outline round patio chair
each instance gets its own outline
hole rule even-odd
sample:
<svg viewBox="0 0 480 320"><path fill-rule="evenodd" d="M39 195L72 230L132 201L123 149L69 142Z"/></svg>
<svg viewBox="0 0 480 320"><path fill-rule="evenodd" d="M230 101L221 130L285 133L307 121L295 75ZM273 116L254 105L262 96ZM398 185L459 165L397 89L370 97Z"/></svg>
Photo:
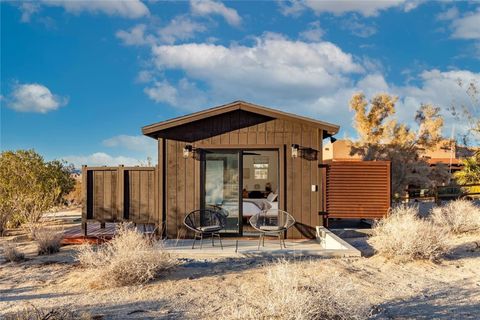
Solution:
<svg viewBox="0 0 480 320"><path fill-rule="evenodd" d="M280 244L280 248L282 249L282 242L283 244L283 248L286 248L284 236L286 231L290 228L295 224L295 220L292 215L285 211L277 209L270 209L268 210L264 210L256 214L249 219L249 222L254 229L261 233L260 234L258 246L258 251L260 248L260 244L264 244L265 236L278 236Z"/></svg>
<svg viewBox="0 0 480 320"><path fill-rule="evenodd" d="M195 243L198 237L201 241L200 248L202 248L204 235L208 236L211 235L212 242L212 246L214 246L214 237L218 236L222 250L223 250L223 246L220 235L219 231L223 229L225 225L224 222L225 221L222 216L217 210L211 209L199 209L191 212L185 217L184 221L184 225L190 230L194 232L194 240L192 245L192 249L194 249Z"/></svg>

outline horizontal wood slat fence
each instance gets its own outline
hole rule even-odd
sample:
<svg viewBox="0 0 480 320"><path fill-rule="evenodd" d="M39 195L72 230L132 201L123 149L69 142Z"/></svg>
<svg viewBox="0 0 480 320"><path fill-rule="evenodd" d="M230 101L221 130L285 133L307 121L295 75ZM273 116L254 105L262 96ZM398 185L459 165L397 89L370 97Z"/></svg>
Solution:
<svg viewBox="0 0 480 320"><path fill-rule="evenodd" d="M149 224L158 223L158 211L157 207L156 194L158 187L157 171L155 167L126 167L122 166L114 167L92 167L82 166L82 173L83 184L82 185L85 202L82 211L82 221L94 220L103 224L106 222L113 222L130 221L136 224Z"/></svg>
<svg viewBox="0 0 480 320"><path fill-rule="evenodd" d="M391 182L390 161L334 161L326 163L326 174L324 174L325 209L324 213L330 218L355 218L378 219L383 217L388 213L391 202Z"/></svg>

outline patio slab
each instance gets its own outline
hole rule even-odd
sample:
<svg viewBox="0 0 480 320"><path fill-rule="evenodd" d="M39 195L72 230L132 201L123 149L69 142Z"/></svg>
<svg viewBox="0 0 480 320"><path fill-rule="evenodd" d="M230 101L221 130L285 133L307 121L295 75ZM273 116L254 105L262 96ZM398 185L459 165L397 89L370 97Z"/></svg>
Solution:
<svg viewBox="0 0 480 320"><path fill-rule="evenodd" d="M278 239L265 239L265 246L258 247L258 240L222 238L223 250L220 246L218 239L215 239L215 246L212 246L211 239L204 239L202 248L200 248L200 241L197 239L194 250L192 249L193 239L171 239L162 241L160 245L166 250L177 256L184 257L209 258L216 257L299 257L315 256L320 257L361 257L361 252L328 231L324 231L322 227L319 235L327 238L326 240L321 238L311 240L307 239L299 240L285 240L286 248L281 249Z"/></svg>

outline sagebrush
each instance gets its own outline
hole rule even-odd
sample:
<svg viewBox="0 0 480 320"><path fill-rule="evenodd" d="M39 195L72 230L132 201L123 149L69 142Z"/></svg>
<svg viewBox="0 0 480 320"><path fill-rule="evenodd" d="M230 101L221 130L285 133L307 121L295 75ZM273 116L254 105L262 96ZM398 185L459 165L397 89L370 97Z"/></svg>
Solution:
<svg viewBox="0 0 480 320"><path fill-rule="evenodd" d="M316 274L306 272L302 265L283 260L266 267L266 285L244 284L241 294L247 300L232 305L224 311L221 317L225 319L270 319L293 320L306 320L323 319L327 320L366 319L370 316L372 308L365 300L360 293L357 286L349 279L336 274L331 274L327 277L320 277Z"/></svg>
<svg viewBox="0 0 480 320"><path fill-rule="evenodd" d="M464 200L455 200L457 201L452 201L445 205L432 209L431 218L436 225L443 227L456 234L469 232L480 231L480 207L474 205L472 201Z"/></svg>
<svg viewBox="0 0 480 320"><path fill-rule="evenodd" d="M84 245L79 249L78 258L80 264L86 268L87 277L92 287L115 287L127 285L143 284L158 277L162 271L168 270L177 264L176 260L170 254L159 248L155 248L150 239L148 239L134 229L131 224L122 224L118 229L114 238L110 241L96 248L91 245Z"/></svg>
<svg viewBox="0 0 480 320"><path fill-rule="evenodd" d="M447 240L449 233L446 229L433 223L430 219L424 219L419 217L418 207L395 207L389 216L377 222L372 231L372 236L367 240L377 253L388 258L396 258L400 260L429 259L434 260L445 254L448 250Z"/></svg>
<svg viewBox="0 0 480 320"><path fill-rule="evenodd" d="M19 262L24 260L25 258L25 254L19 251L15 242L8 242L3 245L3 255L6 260L10 262Z"/></svg>
<svg viewBox="0 0 480 320"><path fill-rule="evenodd" d="M60 251L61 246L61 242L63 238L63 232L58 230L54 228L50 228L45 226L38 226L31 230L32 234L32 238L38 243L38 255L46 255L55 253Z"/></svg>

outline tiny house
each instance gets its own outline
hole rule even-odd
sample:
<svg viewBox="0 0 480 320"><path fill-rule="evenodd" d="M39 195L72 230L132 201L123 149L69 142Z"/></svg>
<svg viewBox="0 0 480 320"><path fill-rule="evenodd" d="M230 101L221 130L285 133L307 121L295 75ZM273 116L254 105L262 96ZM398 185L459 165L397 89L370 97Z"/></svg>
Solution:
<svg viewBox="0 0 480 320"><path fill-rule="evenodd" d="M279 208L292 214L296 221L295 227L288 231L287 238L315 237L315 227L322 224L322 213L324 205L322 182L322 141L338 132L340 126L241 101L231 103L184 116L142 127L143 134L158 141L158 165L155 171L155 187L153 191L155 199L156 222L168 238L185 237L186 231L182 219L191 211L213 205L220 206L229 212L225 235L249 236L248 218L265 208Z"/></svg>

